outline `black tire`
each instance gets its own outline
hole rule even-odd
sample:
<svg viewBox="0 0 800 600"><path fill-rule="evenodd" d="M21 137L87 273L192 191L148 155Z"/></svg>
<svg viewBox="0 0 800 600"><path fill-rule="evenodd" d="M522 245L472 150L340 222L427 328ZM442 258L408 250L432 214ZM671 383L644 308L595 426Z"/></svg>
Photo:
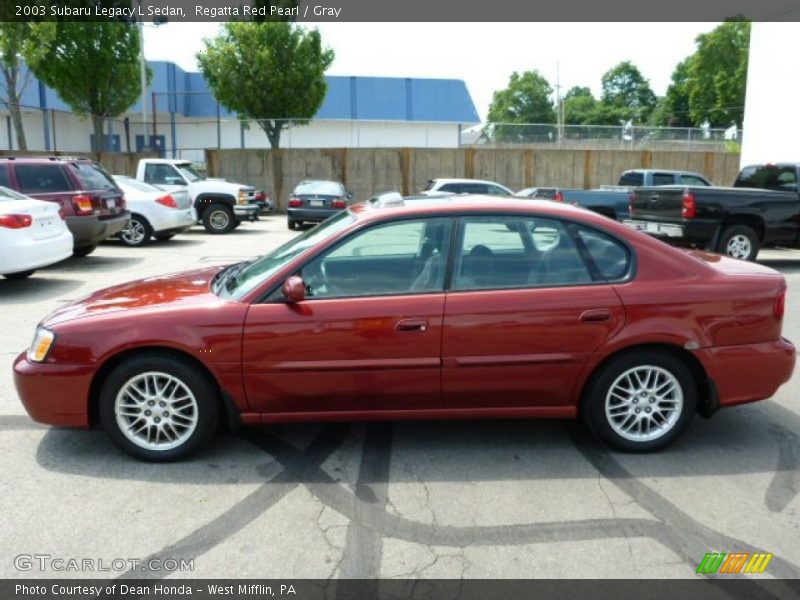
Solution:
<svg viewBox="0 0 800 600"><path fill-rule="evenodd" d="M155 235L154 233L154 238L159 241L167 241L173 238L177 234L173 233L156 233Z"/></svg>
<svg viewBox="0 0 800 600"><path fill-rule="evenodd" d="M735 225L725 228L718 242L717 252L733 257L749 261L754 261L758 254L760 247L760 241L757 232L751 227L744 225Z"/></svg>
<svg viewBox="0 0 800 600"><path fill-rule="evenodd" d="M96 249L97 245L92 245L90 246L83 246L75 248L74 247L73 254L74 257L84 257L90 254Z"/></svg>
<svg viewBox="0 0 800 600"><path fill-rule="evenodd" d="M223 234L228 233L234 229L236 223L232 209L228 205L218 203L210 206L203 212L202 221L207 232L214 234Z"/></svg>
<svg viewBox="0 0 800 600"><path fill-rule="evenodd" d="M120 232L119 237L121 243L129 247L141 247L147 245L150 241L153 232L152 228L147 219L140 215L135 214L130 217L130 224L124 230Z"/></svg>
<svg viewBox="0 0 800 600"><path fill-rule="evenodd" d="M156 352L151 354L136 356L123 362L112 370L102 385L99 396L99 416L104 429L114 444L127 453L138 459L151 462L169 462L183 459L195 453L210 442L216 432L219 415L219 405L215 381L188 359ZM116 401L121 389L138 376L154 372L167 375L180 381L193 395L195 403L191 410L196 410L196 427L178 446L164 449L149 448L134 442L122 430L117 420ZM173 407L167 404L163 409L156 407L157 401L151 411L161 410L160 416L166 421L169 416L164 410L168 411ZM149 401L144 400L143 410L150 410ZM152 424L147 428L159 426ZM169 418L175 419L176 413ZM181 424L176 418L175 423ZM130 422L137 424L138 420Z"/></svg>
<svg viewBox="0 0 800 600"><path fill-rule="evenodd" d="M288 220L288 228L291 230L295 230L298 228L299 222L294 220L289 219L291 220Z"/></svg>
<svg viewBox="0 0 800 600"><path fill-rule="evenodd" d="M12 280L22 280L27 278L31 276L36 270L27 270L29 271L24 271L12 273L9 273L2 275L6 278Z"/></svg>
<svg viewBox="0 0 800 600"><path fill-rule="evenodd" d="M605 443L618 450L636 453L652 452L664 448L678 438L688 426L696 411L697 395L697 384L691 371L681 359L665 351L651 350L626 352L613 358L603 366L591 379L585 390L582 405L582 415L590 430ZM662 371L653 371L663 378L653 383L669 381L664 372L671 375L682 396L681 409L675 411L675 416L665 431L656 437L635 440L623 435L615 429L606 413L606 401L608 396L614 403L610 409L626 412L627 418L620 411L618 424L624 427L628 418L631 424L640 421L657 421L656 410L660 401L639 395L631 394L625 399L617 395L611 396L611 388L622 378L621 384L630 383L622 377L636 368L645 369L654 367ZM661 421L662 428L669 420L665 419ZM628 436L635 436L638 432L628 432ZM633 406L641 401L642 407Z"/></svg>

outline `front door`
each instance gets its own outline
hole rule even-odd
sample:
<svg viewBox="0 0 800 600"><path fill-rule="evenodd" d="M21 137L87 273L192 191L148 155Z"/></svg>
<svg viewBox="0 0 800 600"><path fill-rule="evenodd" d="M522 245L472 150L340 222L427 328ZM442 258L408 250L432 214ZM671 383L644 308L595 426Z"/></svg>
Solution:
<svg viewBox="0 0 800 600"><path fill-rule="evenodd" d="M264 413L327 413L345 411L384 411L441 408L441 340L445 297L443 288L451 220L446 218L404 220L360 230L308 262L300 271L308 292L305 301L293 304L284 302L278 290L264 303L251 306L245 322L243 341L243 369L246 392L253 411Z"/></svg>
<svg viewBox="0 0 800 600"><path fill-rule="evenodd" d="M621 329L625 317L622 303L608 281L624 279L630 268L630 258L625 247L601 233L552 219L520 217L464 217L460 222L453 278L445 309L443 348L443 395L446 408L563 407L571 402L575 381L590 355Z"/></svg>

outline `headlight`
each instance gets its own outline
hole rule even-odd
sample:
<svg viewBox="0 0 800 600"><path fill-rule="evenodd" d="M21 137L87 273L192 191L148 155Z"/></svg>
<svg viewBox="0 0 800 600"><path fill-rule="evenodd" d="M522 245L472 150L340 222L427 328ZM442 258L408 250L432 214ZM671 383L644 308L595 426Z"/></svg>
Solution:
<svg viewBox="0 0 800 600"><path fill-rule="evenodd" d="M43 362L47 355L55 339L55 334L52 332L40 326L37 329L27 355L28 360L32 362Z"/></svg>
<svg viewBox="0 0 800 600"><path fill-rule="evenodd" d="M243 205L247 203L248 196L248 192L246 191L241 191L239 192L238 201L239 205Z"/></svg>

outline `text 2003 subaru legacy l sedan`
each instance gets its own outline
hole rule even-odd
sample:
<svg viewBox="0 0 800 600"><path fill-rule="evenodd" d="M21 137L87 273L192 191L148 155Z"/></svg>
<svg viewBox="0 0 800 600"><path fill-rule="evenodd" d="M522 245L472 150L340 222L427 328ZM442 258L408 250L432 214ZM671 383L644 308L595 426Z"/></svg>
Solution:
<svg viewBox="0 0 800 600"><path fill-rule="evenodd" d="M15 359L15 384L32 418L48 424L87 427L101 423L116 444L138 458L160 461L179 459L201 448L225 421L248 424L319 420L550 417L583 417L594 432L607 443L625 451L652 451L671 443L687 427L695 411L708 416L717 408L768 398L792 376L796 350L781 334L786 288L782 275L768 268L717 255L679 250L583 209L546 202L475 196L414 198L385 195L346 210L256 261L147 279L102 290L54 312L40 323L30 350Z"/></svg>

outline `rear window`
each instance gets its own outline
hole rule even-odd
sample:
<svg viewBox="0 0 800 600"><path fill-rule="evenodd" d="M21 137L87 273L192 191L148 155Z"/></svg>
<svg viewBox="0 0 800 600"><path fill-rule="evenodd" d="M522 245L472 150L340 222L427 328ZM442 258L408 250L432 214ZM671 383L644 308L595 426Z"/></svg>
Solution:
<svg viewBox="0 0 800 600"><path fill-rule="evenodd" d="M115 180L118 185L123 188L128 188L144 192L163 192L164 190L154 185L130 178L124 177L126 178L116 178Z"/></svg>
<svg viewBox="0 0 800 600"><path fill-rule="evenodd" d="M18 164L14 166L19 189L26 194L67 192L71 191L72 187L69 182L60 164Z"/></svg>
<svg viewBox="0 0 800 600"><path fill-rule="evenodd" d="M324 195L339 196L344 195L344 190L341 184L334 182L303 182L296 187L293 193L296 195L315 194Z"/></svg>
<svg viewBox="0 0 800 600"><path fill-rule="evenodd" d="M643 185L643 174L639 172L624 172L620 178L618 185L623 186L632 186L634 187Z"/></svg>
<svg viewBox="0 0 800 600"><path fill-rule="evenodd" d="M673 174L663 173L655 173L653 176L653 185L658 186L671 185L675 183L675 178Z"/></svg>
<svg viewBox="0 0 800 600"><path fill-rule="evenodd" d="M8 188L10 184L7 166L2 165L0 168L0 186Z"/></svg>
<svg viewBox="0 0 800 600"><path fill-rule="evenodd" d="M776 166L766 165L764 166L746 167L740 173L734 185L736 187L768 189L783 191L798 191L796 170L794 166Z"/></svg>
<svg viewBox="0 0 800 600"><path fill-rule="evenodd" d="M109 175L96 163L83 162L79 163L68 163L73 169L75 174L78 178L82 187L86 190L94 190L116 188L115 184Z"/></svg>

